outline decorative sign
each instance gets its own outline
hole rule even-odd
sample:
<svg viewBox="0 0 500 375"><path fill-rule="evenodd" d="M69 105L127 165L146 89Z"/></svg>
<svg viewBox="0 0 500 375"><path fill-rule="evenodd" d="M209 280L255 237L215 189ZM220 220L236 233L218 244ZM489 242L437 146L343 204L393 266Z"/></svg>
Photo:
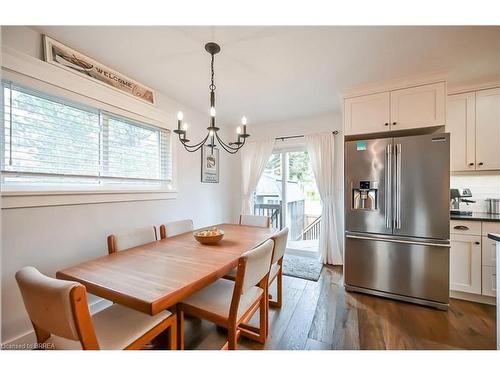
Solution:
<svg viewBox="0 0 500 375"><path fill-rule="evenodd" d="M44 34L44 53L45 61L62 68L111 87L139 99L151 104L155 104L155 97L153 89L143 85L113 70L51 38Z"/></svg>
<svg viewBox="0 0 500 375"><path fill-rule="evenodd" d="M202 149L201 156L201 182L212 183L219 183L219 149L214 147L213 154L210 146L205 145Z"/></svg>

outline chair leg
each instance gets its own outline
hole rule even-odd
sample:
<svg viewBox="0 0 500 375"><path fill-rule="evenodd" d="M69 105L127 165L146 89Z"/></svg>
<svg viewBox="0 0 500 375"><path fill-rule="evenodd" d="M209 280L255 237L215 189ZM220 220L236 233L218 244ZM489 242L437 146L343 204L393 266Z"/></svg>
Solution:
<svg viewBox="0 0 500 375"><path fill-rule="evenodd" d="M184 312L183 310L179 308L177 312L177 319L176 326L177 324L176 331L176 346L177 350L184 350Z"/></svg>
<svg viewBox="0 0 500 375"><path fill-rule="evenodd" d="M237 334L237 330L236 326L232 325L231 324L228 328L228 338L227 349L230 350L236 350L237 348L237 341L238 337Z"/></svg>
<svg viewBox="0 0 500 375"><path fill-rule="evenodd" d="M269 294L266 286L263 294L261 298L259 310L259 324L259 338L261 343L265 343L267 337L268 319L268 301L266 297Z"/></svg>
<svg viewBox="0 0 500 375"><path fill-rule="evenodd" d="M277 300L275 301L270 300L269 302L269 306L279 308L283 307L282 306L282 270L280 269L276 277L277 287Z"/></svg>
<svg viewBox="0 0 500 375"><path fill-rule="evenodd" d="M177 327L178 323L177 320L177 316L172 322L168 329L168 337L169 349L172 350L176 350L178 345L177 340L178 340L177 335Z"/></svg>

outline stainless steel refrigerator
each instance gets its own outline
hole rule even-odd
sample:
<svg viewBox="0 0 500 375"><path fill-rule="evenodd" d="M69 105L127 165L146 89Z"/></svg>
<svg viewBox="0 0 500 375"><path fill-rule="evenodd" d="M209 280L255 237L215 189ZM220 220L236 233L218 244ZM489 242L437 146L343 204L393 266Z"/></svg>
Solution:
<svg viewBox="0 0 500 375"><path fill-rule="evenodd" d="M357 291L446 309L449 302L449 221L450 140L448 133L403 137L350 141L345 142L345 286L348 291Z"/></svg>

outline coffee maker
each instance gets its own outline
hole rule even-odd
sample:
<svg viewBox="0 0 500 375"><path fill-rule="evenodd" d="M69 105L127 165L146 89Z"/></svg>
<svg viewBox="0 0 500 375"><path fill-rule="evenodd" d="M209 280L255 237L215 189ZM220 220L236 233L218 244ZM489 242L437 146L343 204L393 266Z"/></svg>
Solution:
<svg viewBox="0 0 500 375"><path fill-rule="evenodd" d="M450 213L453 215L457 215L472 216L472 210L460 210L460 203L466 203L467 206L471 203L476 203L476 201L468 199L472 197L471 189L465 188L463 189L450 189Z"/></svg>

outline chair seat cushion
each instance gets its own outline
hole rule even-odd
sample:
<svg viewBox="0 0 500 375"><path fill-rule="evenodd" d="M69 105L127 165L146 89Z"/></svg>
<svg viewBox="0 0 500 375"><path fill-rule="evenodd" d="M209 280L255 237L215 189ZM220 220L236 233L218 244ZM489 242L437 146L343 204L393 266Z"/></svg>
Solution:
<svg viewBox="0 0 500 375"><path fill-rule="evenodd" d="M107 350L119 350L124 349L163 321L172 314L166 310L152 316L145 314L118 304L113 305L99 312L92 316L93 323L100 349ZM52 335L47 342L54 344L55 349L70 349L68 350L82 349L80 342L66 339L58 336Z"/></svg>
<svg viewBox="0 0 500 375"><path fill-rule="evenodd" d="M232 280L220 279L214 283L183 300L182 304L191 306L211 313L219 316L225 319L229 318L229 312L235 284ZM263 295L263 290L256 286L252 286L241 297L240 299L237 318L238 320L250 309L251 305L259 299Z"/></svg>

